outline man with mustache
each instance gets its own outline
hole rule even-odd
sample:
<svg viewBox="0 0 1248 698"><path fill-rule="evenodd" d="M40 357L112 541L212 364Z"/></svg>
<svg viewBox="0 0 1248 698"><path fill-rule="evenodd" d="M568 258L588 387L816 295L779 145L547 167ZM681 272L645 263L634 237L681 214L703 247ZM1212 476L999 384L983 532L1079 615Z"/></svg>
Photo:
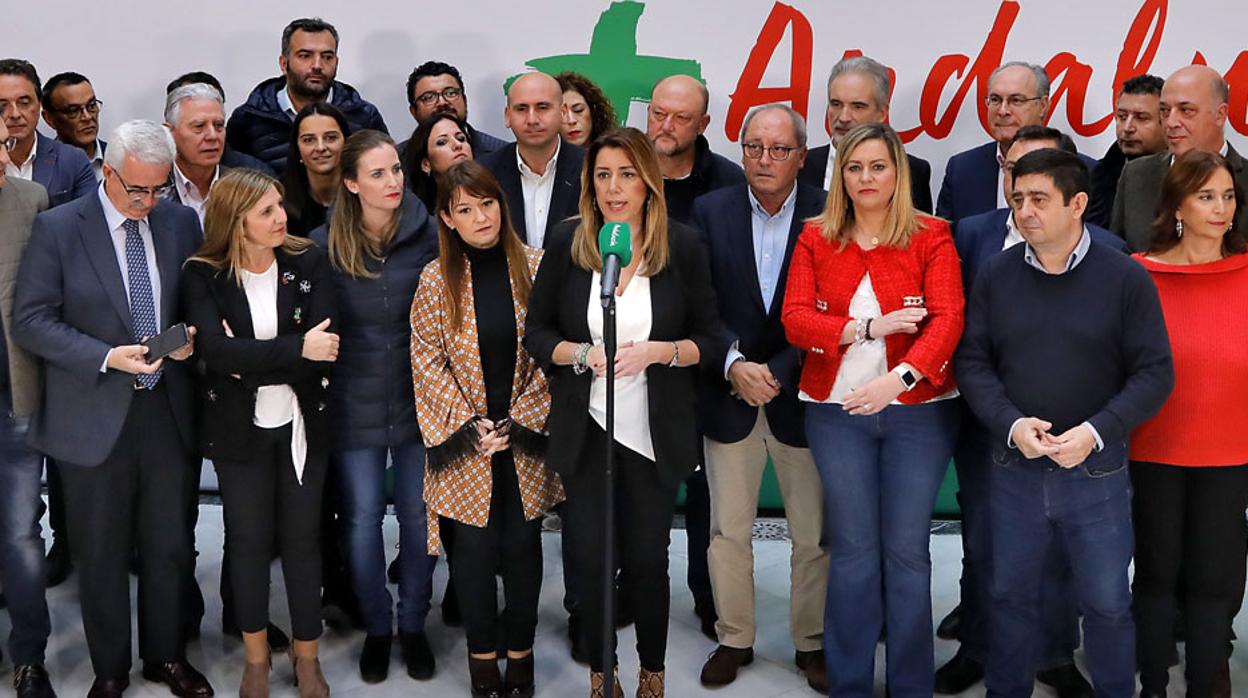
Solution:
<svg viewBox="0 0 1248 698"><path fill-rule="evenodd" d="M235 149L264 161L280 174L285 171L287 150L294 117L302 107L311 102L325 101L340 109L346 116L353 132L367 128L389 133L376 107L362 98L352 86L336 81L339 34L333 25L319 18L303 18L292 21L283 31L278 65L283 75L265 80L255 87L245 103L234 110L227 126L229 145Z"/></svg>

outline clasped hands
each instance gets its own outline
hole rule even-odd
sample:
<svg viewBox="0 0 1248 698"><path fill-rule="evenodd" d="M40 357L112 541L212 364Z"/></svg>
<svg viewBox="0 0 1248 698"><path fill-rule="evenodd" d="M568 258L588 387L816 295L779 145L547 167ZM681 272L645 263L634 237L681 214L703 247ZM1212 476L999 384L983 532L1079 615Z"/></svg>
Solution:
<svg viewBox="0 0 1248 698"><path fill-rule="evenodd" d="M637 343L631 340L618 344L615 359L615 378L623 378L639 374L650 365L669 359L671 354L662 354L671 346L671 342L642 341ZM595 377L606 377L606 360L605 347L599 343L590 348L585 361L588 368L592 370Z"/></svg>
<svg viewBox="0 0 1248 698"><path fill-rule="evenodd" d="M1026 417L1017 421L1010 435L1010 440L1027 459L1034 459L1045 456L1063 468L1074 468L1084 462L1096 446L1096 438L1088 427L1081 423L1059 435L1053 435L1049 431L1052 427L1052 423L1033 417Z"/></svg>
<svg viewBox="0 0 1248 698"><path fill-rule="evenodd" d="M486 456L491 456L495 453L507 450L509 446L509 439L511 422L510 418L501 420L497 423L480 416L473 424L477 434L476 449L479 454Z"/></svg>

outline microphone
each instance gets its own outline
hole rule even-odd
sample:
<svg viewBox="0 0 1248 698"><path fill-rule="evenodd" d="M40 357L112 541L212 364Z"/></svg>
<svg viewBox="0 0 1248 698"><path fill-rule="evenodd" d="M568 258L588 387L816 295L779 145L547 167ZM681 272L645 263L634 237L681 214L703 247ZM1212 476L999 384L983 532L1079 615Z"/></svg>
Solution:
<svg viewBox="0 0 1248 698"><path fill-rule="evenodd" d="M600 296L604 307L613 296L619 283L620 271L630 263L632 258L631 235L630 226L626 223L605 223L598 233L598 244L603 264Z"/></svg>

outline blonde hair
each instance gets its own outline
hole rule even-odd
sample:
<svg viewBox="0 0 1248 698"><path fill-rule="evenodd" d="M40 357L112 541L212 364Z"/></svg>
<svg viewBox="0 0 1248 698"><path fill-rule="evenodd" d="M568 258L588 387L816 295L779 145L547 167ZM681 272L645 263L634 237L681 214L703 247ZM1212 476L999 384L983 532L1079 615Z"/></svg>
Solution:
<svg viewBox="0 0 1248 698"><path fill-rule="evenodd" d="M354 133L345 141L340 158L341 177L328 227L328 252L330 260L335 268L355 278L376 278L377 274L369 270L366 265L368 258L378 259L396 231L403 212L402 205L394 211L393 217L379 241L375 242L364 233L362 206L358 195L350 191L346 185L347 180L358 181L360 161L364 154L378 147L388 147L397 151L393 141L387 134L369 129Z"/></svg>
<svg viewBox="0 0 1248 698"><path fill-rule="evenodd" d="M880 244L891 247L906 248L911 236L920 229L919 218L913 204L911 192L911 176L905 152L899 136L892 128L884 124L864 124L854 128L845 135L836 149L831 183L823 213L808 220L819 224L822 235L830 243L838 243L842 248L851 241L855 221L853 203L846 190L843 171L856 148L865 142L872 140L882 140L896 170L895 189L885 221Z"/></svg>
<svg viewBox="0 0 1248 698"><path fill-rule="evenodd" d="M662 176L652 144L640 130L629 127L611 129L595 138L587 149L581 176L581 193L579 205L580 221L575 232L571 251L573 263L585 270L602 271L602 262L598 245L598 231L605 222L597 204L593 179L594 169L598 155L604 148L622 149L647 187L642 231L633 231L634 238L640 241L641 267L647 275L655 275L667 266L670 254L668 242L668 221Z"/></svg>
<svg viewBox="0 0 1248 698"><path fill-rule="evenodd" d="M204 218L204 242L194 256L186 260L202 262L213 268L230 272L237 284L242 285L242 271L244 267L244 218L272 188L280 195L284 194L282 184L270 175L252 169L238 168L223 174L211 188L205 207ZM280 249L289 254L300 254L313 245L309 239L287 235Z"/></svg>

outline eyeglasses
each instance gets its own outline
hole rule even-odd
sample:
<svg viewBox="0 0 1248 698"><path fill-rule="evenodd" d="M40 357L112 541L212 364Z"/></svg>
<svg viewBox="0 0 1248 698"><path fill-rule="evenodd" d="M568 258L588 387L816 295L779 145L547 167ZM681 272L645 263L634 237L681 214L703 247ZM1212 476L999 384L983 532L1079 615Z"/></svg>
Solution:
<svg viewBox="0 0 1248 698"><path fill-rule="evenodd" d="M117 170L111 170L122 186L132 203L142 203L148 196L158 200L163 198L168 194L171 189L171 185L167 184L151 187L130 186L121 176Z"/></svg>
<svg viewBox="0 0 1248 698"><path fill-rule="evenodd" d="M421 94L416 98L418 102L427 105L435 103L440 98L448 102L452 101L461 97L463 93L462 89L455 87L448 87L439 92L431 90Z"/></svg>
<svg viewBox="0 0 1248 698"><path fill-rule="evenodd" d="M1011 108L1020 108L1033 101L1041 100L1044 96L1028 97L1016 94L1005 97L995 94L990 94L985 99L985 104L990 108L999 108L1003 103L1007 104Z"/></svg>
<svg viewBox="0 0 1248 698"><path fill-rule="evenodd" d="M15 149L19 140L15 137L11 137L3 141L3 146L6 151L11 151Z"/></svg>
<svg viewBox="0 0 1248 698"><path fill-rule="evenodd" d="M797 147L778 145L765 146L757 143L746 143L742 145L744 156L751 159L760 159L765 151L769 154L772 160L779 161L787 160L791 152L800 149Z"/></svg>
<svg viewBox="0 0 1248 698"><path fill-rule="evenodd" d="M76 119L81 118L84 113L94 116L100 112L103 102L97 99L93 99L85 104L77 104L50 110L70 119Z"/></svg>

